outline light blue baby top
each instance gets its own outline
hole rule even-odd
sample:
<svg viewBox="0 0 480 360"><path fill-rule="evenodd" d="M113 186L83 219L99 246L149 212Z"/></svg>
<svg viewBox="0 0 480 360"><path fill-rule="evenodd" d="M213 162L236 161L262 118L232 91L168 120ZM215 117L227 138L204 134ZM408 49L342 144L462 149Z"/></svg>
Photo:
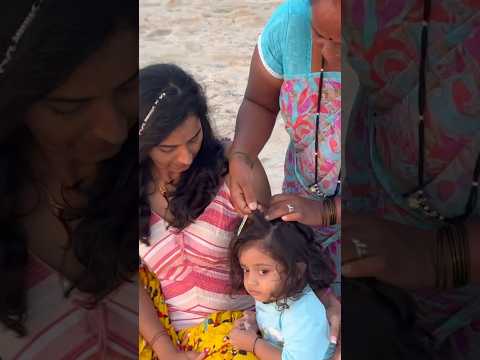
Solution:
<svg viewBox="0 0 480 360"><path fill-rule="evenodd" d="M256 301L256 317L258 326L265 340L282 350L282 360L315 360L330 359L335 351L335 344L331 344L329 340L330 334L329 326L324 306L319 300L311 288L308 286L304 289L304 293L298 300L292 301L288 301L289 308L281 311L279 311L275 302L266 304L261 302Z"/></svg>

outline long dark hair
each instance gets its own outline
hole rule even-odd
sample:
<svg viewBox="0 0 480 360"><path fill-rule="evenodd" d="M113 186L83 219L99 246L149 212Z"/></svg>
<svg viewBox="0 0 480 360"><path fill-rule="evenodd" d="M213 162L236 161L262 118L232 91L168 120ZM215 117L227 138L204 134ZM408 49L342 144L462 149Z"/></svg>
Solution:
<svg viewBox="0 0 480 360"><path fill-rule="evenodd" d="M206 98L201 87L191 76L176 65L168 64L159 64L146 67L140 71L140 110L139 127L142 127L144 120L161 93L166 94L159 102L144 128L139 140L140 186L140 197L139 220L141 237L146 243L150 234L149 223L151 212L149 203L147 186L152 180L152 162L149 156L151 149L158 145L185 121L189 116L193 115L199 118L203 132L203 140L199 151L188 170L183 174L174 192L169 200L169 210L173 216L173 220L169 225L178 229L182 229L189 225L201 214L217 193L222 180L228 171L228 165L221 142L215 137L209 119Z"/></svg>
<svg viewBox="0 0 480 360"><path fill-rule="evenodd" d="M2 289L0 293L0 321L20 335L26 334L24 320L27 308L26 291L26 271L28 259L27 240L20 224L20 216L17 212L20 191L28 184L32 183L32 173L27 155L21 151L32 143L32 136L24 122L25 115L32 105L43 98L60 84L94 52L103 46L111 35L120 30L138 31L138 1L126 0L82 1L45 0L37 14L25 33L0 79L0 271L2 275ZM120 152L114 157L104 162L93 185L87 188L78 186L78 190L86 194L88 201L87 208L73 211L80 224L71 233L71 245L75 255L85 269L77 285L88 284L88 290L93 296L93 304L132 275L138 267L138 229L135 217L138 192L132 191L138 184L138 160L135 155L138 148L137 129L132 129ZM0 25L0 58L4 56L8 44L32 6L33 0L21 0L1 7L9 8Z"/></svg>
<svg viewBox="0 0 480 360"><path fill-rule="evenodd" d="M230 278L233 292L244 290L243 273L239 260L240 252L248 246L257 243L276 261L284 267L286 276L285 283L280 291L281 297L275 301L279 309L284 309L288 307L287 303L288 299L298 299L302 294L307 283L314 291L329 287L335 277L332 263L328 258L321 247L314 241L314 232L310 227L297 222L285 222L279 219L268 221L260 211L255 211L248 219L239 236L235 236L230 245L229 251L230 263ZM305 269L298 265L305 264Z"/></svg>

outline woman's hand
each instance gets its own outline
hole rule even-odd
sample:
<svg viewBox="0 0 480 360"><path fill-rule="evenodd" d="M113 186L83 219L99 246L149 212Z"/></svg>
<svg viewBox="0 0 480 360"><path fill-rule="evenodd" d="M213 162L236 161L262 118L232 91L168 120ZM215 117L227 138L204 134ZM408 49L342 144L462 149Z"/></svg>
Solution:
<svg viewBox="0 0 480 360"><path fill-rule="evenodd" d="M295 195L285 194L280 194L272 196L270 206L266 213L267 220L272 220L277 218L281 218L285 221L295 221L312 226L318 226L322 225L322 214L323 206L322 202Z"/></svg>
<svg viewBox="0 0 480 360"><path fill-rule="evenodd" d="M229 336L231 344L238 350L243 350L251 352L253 351L253 346L255 341L258 336L255 330L250 329L248 330L245 329L243 330L238 327L234 327L230 332Z"/></svg>
<svg viewBox="0 0 480 360"><path fill-rule="evenodd" d="M232 152L229 159L229 175L230 181L229 185L232 199L232 203L237 211L238 212L244 215L249 214L257 208L257 200L253 184L254 172L254 163L247 153L239 152Z"/></svg>
<svg viewBox="0 0 480 360"><path fill-rule="evenodd" d="M390 284L406 289L433 288L435 284L435 277L433 257L435 246L435 232L424 230L379 218L372 215L355 214L344 210L342 224L342 274L347 277L373 277Z"/></svg>

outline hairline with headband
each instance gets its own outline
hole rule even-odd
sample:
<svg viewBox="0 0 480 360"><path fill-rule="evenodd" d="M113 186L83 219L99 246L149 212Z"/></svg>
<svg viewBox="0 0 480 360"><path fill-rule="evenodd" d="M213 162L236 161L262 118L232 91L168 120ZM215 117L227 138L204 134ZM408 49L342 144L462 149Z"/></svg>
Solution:
<svg viewBox="0 0 480 360"><path fill-rule="evenodd" d="M39 9L44 1L45 0L38 0L34 1L29 12L15 33L10 40L9 44L5 52L4 58L0 63L0 74L5 73L5 69L8 64L11 60L14 54L17 49L17 46L24 34L35 18Z"/></svg>
<svg viewBox="0 0 480 360"><path fill-rule="evenodd" d="M149 120L156 108L156 107L162 99L164 99L166 96L167 95L165 91L164 91L159 94L159 95L150 109L145 118L142 122L142 124L139 130L139 135L140 137L143 133Z"/></svg>

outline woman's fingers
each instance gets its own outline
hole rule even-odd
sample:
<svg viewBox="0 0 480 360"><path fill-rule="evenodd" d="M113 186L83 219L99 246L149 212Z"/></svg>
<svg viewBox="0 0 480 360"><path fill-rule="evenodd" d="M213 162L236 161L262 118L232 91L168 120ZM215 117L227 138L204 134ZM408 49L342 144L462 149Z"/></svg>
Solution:
<svg viewBox="0 0 480 360"><path fill-rule="evenodd" d="M295 213L290 213L281 217L283 221L288 222L294 221L301 222L302 222L303 216L303 214L299 212L293 212Z"/></svg>
<svg viewBox="0 0 480 360"><path fill-rule="evenodd" d="M292 201L284 200L282 201L278 201L274 203L272 202L268 210L267 209L266 218L269 220L273 220L292 213L296 212L295 205Z"/></svg>
<svg viewBox="0 0 480 360"><path fill-rule="evenodd" d="M291 201L293 200L298 196L289 194L281 193L282 194L277 194L272 196L271 199L271 204L272 204L285 201Z"/></svg>
<svg viewBox="0 0 480 360"><path fill-rule="evenodd" d="M231 180L231 194L232 202L234 206L237 211L244 215L249 214L253 211L257 209L257 200L252 185L248 182L240 182Z"/></svg>

